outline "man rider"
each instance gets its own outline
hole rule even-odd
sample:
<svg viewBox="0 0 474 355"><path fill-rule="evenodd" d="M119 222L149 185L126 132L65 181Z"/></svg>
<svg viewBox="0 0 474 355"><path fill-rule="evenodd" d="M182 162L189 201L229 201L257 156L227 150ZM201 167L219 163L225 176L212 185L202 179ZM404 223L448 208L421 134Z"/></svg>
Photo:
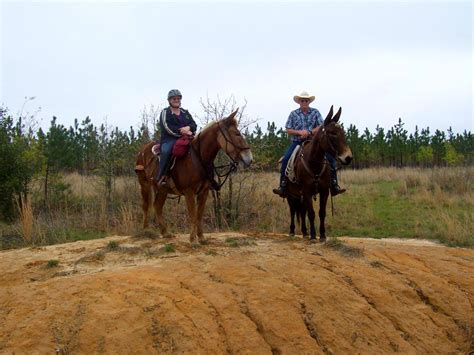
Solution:
<svg viewBox="0 0 474 355"><path fill-rule="evenodd" d="M315 96L310 96L305 90L299 95L293 97L294 101L300 105L300 108L291 112L285 126L289 135L292 136L292 143L285 153L281 164L280 179L280 185L278 189L273 189L274 193L282 197L286 197L287 180L285 173L288 162L295 148L306 140L317 134L324 121L319 111L315 108L309 107L309 104L314 101ZM336 159L330 154L326 152L326 156L331 168L331 193L333 196L347 191L339 187L337 175Z"/></svg>

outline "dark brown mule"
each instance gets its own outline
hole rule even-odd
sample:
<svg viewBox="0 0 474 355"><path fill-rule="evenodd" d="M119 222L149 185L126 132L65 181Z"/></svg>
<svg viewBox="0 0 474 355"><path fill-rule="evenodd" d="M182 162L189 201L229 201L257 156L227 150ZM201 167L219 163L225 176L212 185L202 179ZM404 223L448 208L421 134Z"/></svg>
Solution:
<svg viewBox="0 0 474 355"><path fill-rule="evenodd" d="M156 217L161 233L165 237L170 237L163 216L163 207L169 193L183 195L185 196L191 226L190 241L194 242L197 237L201 242L203 240L202 219L210 183L207 171L211 167L216 156L220 149L224 150L234 163L242 162L246 166L250 165L253 158L249 147L237 128L236 111L227 118L211 123L198 133L191 143L190 152L184 158L177 160L170 174L176 189L169 187L158 187L153 177L157 165L151 149L155 143L151 142L142 148L138 156L135 170L139 180L143 202L142 206L144 215L143 227L148 228L148 210L152 192L155 192L154 206Z"/></svg>
<svg viewBox="0 0 474 355"><path fill-rule="evenodd" d="M322 127L312 139L302 147L295 162L295 167L296 183L288 181L288 196L287 198L290 209L291 220L290 227L290 235L294 235L295 231L295 227L294 218L296 214L301 223L301 228L303 236L307 236L307 231L305 221L306 212L308 215L310 226L310 239L315 241L316 235L314 222L315 216L312 200L315 195L319 194L320 198L319 218L320 220L320 241L326 240L325 225L326 207L330 189L330 168L328 163L325 158L325 152L330 153L339 160L342 164L347 165L352 161L352 152L346 143L343 128L337 123L341 115L341 107L333 118L333 107L331 107Z"/></svg>

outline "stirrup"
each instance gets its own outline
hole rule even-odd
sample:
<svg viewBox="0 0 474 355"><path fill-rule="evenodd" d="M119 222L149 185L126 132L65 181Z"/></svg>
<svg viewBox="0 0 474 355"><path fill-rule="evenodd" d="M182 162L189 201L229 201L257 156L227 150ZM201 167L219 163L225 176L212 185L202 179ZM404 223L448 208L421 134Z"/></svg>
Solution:
<svg viewBox="0 0 474 355"><path fill-rule="evenodd" d="M165 175L161 177L157 182L158 187L163 187L168 185L167 182L167 176Z"/></svg>

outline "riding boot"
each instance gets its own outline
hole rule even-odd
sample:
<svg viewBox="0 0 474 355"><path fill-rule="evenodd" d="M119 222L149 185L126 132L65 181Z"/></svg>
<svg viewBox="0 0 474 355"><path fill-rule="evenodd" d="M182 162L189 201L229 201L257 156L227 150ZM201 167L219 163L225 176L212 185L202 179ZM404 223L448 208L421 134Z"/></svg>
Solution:
<svg viewBox="0 0 474 355"><path fill-rule="evenodd" d="M273 193L277 194L278 195L283 198L285 198L287 195L287 182L286 178L284 178L280 180L280 184L279 188L275 189L273 189Z"/></svg>
<svg viewBox="0 0 474 355"><path fill-rule="evenodd" d="M159 175L160 169L160 158L158 157L156 157L156 171L153 178L155 181L155 182L159 183L160 177L160 173Z"/></svg>
<svg viewBox="0 0 474 355"><path fill-rule="evenodd" d="M331 188L330 186L331 191L331 195L334 196L345 192L346 190L347 189L341 188L338 184L337 173L336 169L332 169L331 167Z"/></svg>
<svg viewBox="0 0 474 355"><path fill-rule="evenodd" d="M168 173L170 162L167 162L165 167L162 173L162 176L159 176L159 172L157 175L157 183L158 187L165 187L167 184Z"/></svg>

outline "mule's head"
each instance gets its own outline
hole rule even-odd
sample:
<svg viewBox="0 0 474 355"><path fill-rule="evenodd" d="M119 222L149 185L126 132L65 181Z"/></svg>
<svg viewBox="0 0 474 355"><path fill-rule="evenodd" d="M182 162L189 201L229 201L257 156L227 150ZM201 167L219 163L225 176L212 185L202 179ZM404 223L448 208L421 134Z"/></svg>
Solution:
<svg viewBox="0 0 474 355"><path fill-rule="evenodd" d="M353 158L352 153L350 148L346 143L344 131L341 125L337 124L341 115L342 109L341 107L333 117L333 108L332 106L325 120L322 128L323 136L321 142L322 146L325 151L330 153L336 157L343 165L347 165L351 162Z"/></svg>
<svg viewBox="0 0 474 355"><path fill-rule="evenodd" d="M218 140L220 146L225 152L229 156L236 162L242 161L245 167L249 167L253 160L253 157L250 148L238 128L238 123L235 117L238 111L238 109L225 118L218 122L219 127Z"/></svg>

